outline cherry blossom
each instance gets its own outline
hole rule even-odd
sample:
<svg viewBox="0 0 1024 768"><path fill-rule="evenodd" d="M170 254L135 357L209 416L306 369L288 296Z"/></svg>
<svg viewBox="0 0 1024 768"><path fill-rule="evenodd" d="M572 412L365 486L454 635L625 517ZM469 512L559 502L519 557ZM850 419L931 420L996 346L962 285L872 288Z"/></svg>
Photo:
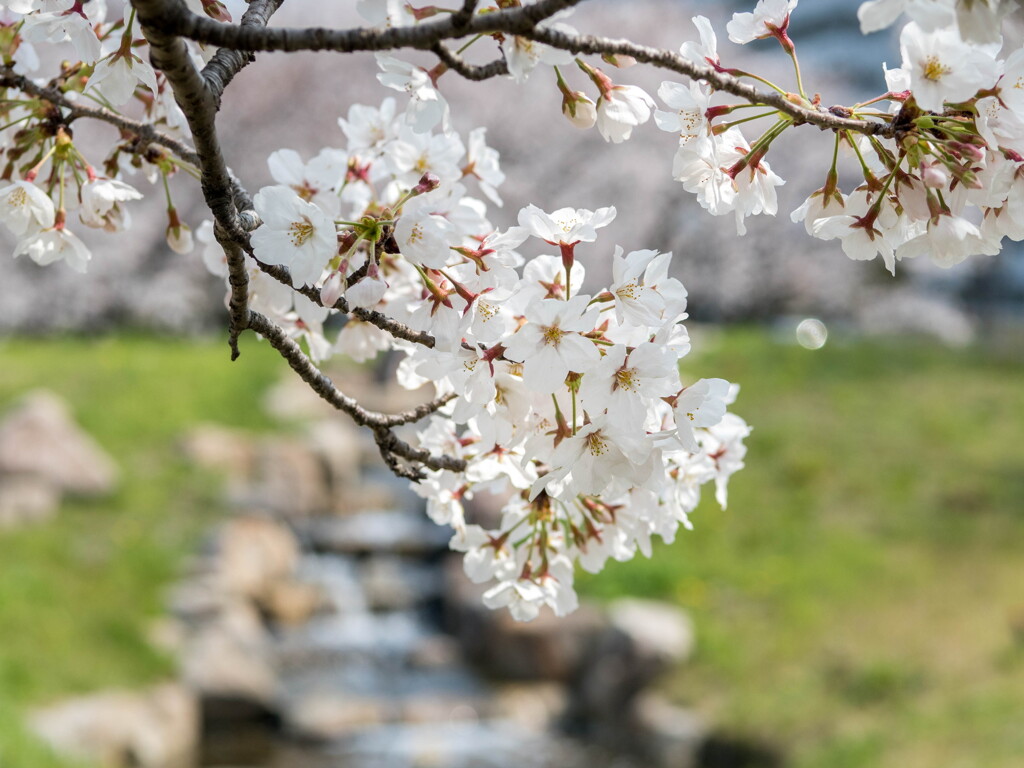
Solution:
<svg viewBox="0 0 1024 768"><path fill-rule="evenodd" d="M545 299L528 307L526 313L527 323L504 343L506 356L513 360L523 362L523 381L532 389L542 393L552 393L559 389L570 371L582 372L593 366L601 358L596 345L582 335L593 330L597 313L596 309L588 309L590 296L578 295L566 301Z"/></svg>
<svg viewBox="0 0 1024 768"><path fill-rule="evenodd" d="M759 0L753 12L749 13L736 13L727 25L730 40L735 43L744 44L756 39L772 36L780 31L784 32L789 22L790 13L794 10L797 5L798 0Z"/></svg>
<svg viewBox="0 0 1024 768"><path fill-rule="evenodd" d="M65 261L72 270L81 273L86 272L88 262L91 258L91 253L82 241L72 232L61 226L55 227L29 234L16 245L14 256L26 255L37 264L44 266L60 261Z"/></svg>
<svg viewBox="0 0 1024 768"><path fill-rule="evenodd" d="M293 285L311 285L319 280L328 262L337 252L337 239L334 224L329 215L317 206L302 199L288 186L272 186L261 189L254 197L254 205L264 224L252 233L252 244L257 257L267 263L287 266L291 270Z"/></svg>
<svg viewBox="0 0 1024 768"><path fill-rule="evenodd" d="M969 99L982 89L994 86L997 78L997 70L994 58L978 48L963 43L955 29L940 29L927 33L917 24L912 22L904 27L900 39L903 68L910 73L910 87L918 104L924 109L936 112L942 112L944 102L959 102Z"/></svg>
<svg viewBox="0 0 1024 768"><path fill-rule="evenodd" d="M128 228L130 221L127 210L120 203L141 199L143 195L132 186L116 179L96 178L82 185L80 192L82 205L80 215L82 222L88 226L104 229L108 231L121 231Z"/></svg>
<svg viewBox="0 0 1024 768"><path fill-rule="evenodd" d="M16 235L24 235L53 227L55 219L55 209L51 198L33 183L19 180L0 189L0 220Z"/></svg>
<svg viewBox="0 0 1024 768"><path fill-rule="evenodd" d="M615 85L604 90L596 105L596 125L603 138L614 143L620 143L630 138L633 128L647 122L656 103L642 88L630 85Z"/></svg>

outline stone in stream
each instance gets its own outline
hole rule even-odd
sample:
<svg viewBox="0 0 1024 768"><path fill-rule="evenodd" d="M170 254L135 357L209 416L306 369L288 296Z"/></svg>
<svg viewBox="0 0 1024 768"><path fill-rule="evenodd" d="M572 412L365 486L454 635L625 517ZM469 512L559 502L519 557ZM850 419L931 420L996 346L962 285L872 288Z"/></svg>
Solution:
<svg viewBox="0 0 1024 768"><path fill-rule="evenodd" d="M213 547L212 561L224 591L259 601L267 600L274 585L288 579L295 573L300 557L300 543L289 527L272 519L245 515L232 518L222 525L216 535Z"/></svg>
<svg viewBox="0 0 1024 768"><path fill-rule="evenodd" d="M328 511L330 507L329 469L315 445L301 439L271 436L260 436L215 425L204 425L193 429L183 441L183 451L189 459L200 466L227 475L227 497L235 507L255 509L285 517L306 517Z"/></svg>
<svg viewBox="0 0 1024 768"><path fill-rule="evenodd" d="M698 753L710 734L706 722L692 710L674 705L663 697L656 694L647 693L639 697L636 703L636 715L638 730L637 740L647 757L654 765L675 768L698 768Z"/></svg>
<svg viewBox="0 0 1024 768"><path fill-rule="evenodd" d="M313 519L301 526L300 530L316 550L340 554L383 553L426 555L446 550L450 534L448 530L432 523L424 515L396 510L370 511L339 517Z"/></svg>
<svg viewBox="0 0 1024 768"><path fill-rule="evenodd" d="M579 759L581 750L577 747L567 750L556 738L524 730L509 722L453 718L443 722L393 724L364 729L350 737L339 740L331 750L338 764L350 768L509 768L577 768L595 765Z"/></svg>
<svg viewBox="0 0 1024 768"><path fill-rule="evenodd" d="M235 506L262 510L289 519L301 519L329 511L331 505L327 469L315 450L302 440L276 437L262 440L258 443L254 471L243 483L233 485L228 495Z"/></svg>
<svg viewBox="0 0 1024 768"><path fill-rule="evenodd" d="M317 585L294 579L289 579L272 582L259 599L259 607L271 620L280 625L295 626L303 624L325 606L325 598L321 590Z"/></svg>
<svg viewBox="0 0 1024 768"><path fill-rule="evenodd" d="M378 555L368 559L360 568L361 581L368 607L375 610L400 610L407 609L440 596L442 591L441 576L437 567L411 558L392 555Z"/></svg>
<svg viewBox="0 0 1024 768"><path fill-rule="evenodd" d="M692 621L686 613L677 607L660 601L624 598L609 603L608 612L611 626L627 635L636 647L639 654L659 659L666 665L679 664L689 659L695 647L695 635Z"/></svg>
<svg viewBox="0 0 1024 768"><path fill-rule="evenodd" d="M207 621L192 630L183 643L180 663L182 680L199 695L203 702L204 718L227 720L261 718L266 715L277 691L277 676L271 661L270 638L256 609L248 602L238 600L229 604L215 619Z"/></svg>
<svg viewBox="0 0 1024 768"><path fill-rule="evenodd" d="M60 492L83 496L102 496L113 492L118 482L119 472L114 462L104 450L75 423L65 402L50 391L37 390L28 394L0 423L0 476L33 476L51 485Z"/></svg>
<svg viewBox="0 0 1024 768"><path fill-rule="evenodd" d="M199 710L195 697L186 687L176 684L165 684L140 692L113 691L72 699L35 712L30 717L31 727L52 749L73 759L86 761L104 768L188 768L193 765L199 738Z"/></svg>

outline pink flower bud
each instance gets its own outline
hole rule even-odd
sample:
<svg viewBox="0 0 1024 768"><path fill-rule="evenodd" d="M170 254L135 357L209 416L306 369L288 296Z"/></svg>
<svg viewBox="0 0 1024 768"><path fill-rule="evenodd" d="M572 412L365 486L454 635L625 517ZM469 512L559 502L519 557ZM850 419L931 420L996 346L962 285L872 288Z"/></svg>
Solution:
<svg viewBox="0 0 1024 768"><path fill-rule="evenodd" d="M935 188L947 188L950 182L950 175L948 169L943 165L939 163L923 164L921 170L922 180L926 187Z"/></svg>
<svg viewBox="0 0 1024 768"><path fill-rule="evenodd" d="M980 161L984 159L984 150L980 147L968 143L960 142L951 142L949 147L967 159L974 161Z"/></svg>
<svg viewBox="0 0 1024 768"><path fill-rule="evenodd" d="M224 4L218 0L202 0L202 7L207 16L217 21L231 23L232 19L231 15Z"/></svg>
<svg viewBox="0 0 1024 768"><path fill-rule="evenodd" d="M324 282L320 292L320 296L323 306L332 308L344 292L345 282L340 271L333 271Z"/></svg>
<svg viewBox="0 0 1024 768"><path fill-rule="evenodd" d="M412 192L414 195L418 195L426 193L435 189L439 186L440 182L439 178L434 173L427 171L429 172L424 173L419 182L413 189Z"/></svg>

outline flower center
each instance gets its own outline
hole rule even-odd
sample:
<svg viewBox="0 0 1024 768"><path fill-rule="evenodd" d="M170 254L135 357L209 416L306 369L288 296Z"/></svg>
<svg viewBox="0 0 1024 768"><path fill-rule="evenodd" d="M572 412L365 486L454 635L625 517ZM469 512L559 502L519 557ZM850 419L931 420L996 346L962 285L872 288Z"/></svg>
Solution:
<svg viewBox="0 0 1024 768"><path fill-rule="evenodd" d="M602 456L607 450L607 443L600 432L593 432L585 438L587 448L593 456Z"/></svg>
<svg viewBox="0 0 1024 768"><path fill-rule="evenodd" d="M616 293L620 298L627 299L636 299L639 292L639 286L636 280L624 285L617 290Z"/></svg>
<svg viewBox="0 0 1024 768"><path fill-rule="evenodd" d="M304 216L302 221L294 222L289 226L290 237L294 246L300 247L312 238L315 232L315 226Z"/></svg>
<svg viewBox="0 0 1024 768"><path fill-rule="evenodd" d="M548 344L558 346L565 333L562 329L555 325L544 328L543 337L545 344Z"/></svg>
<svg viewBox="0 0 1024 768"><path fill-rule="evenodd" d="M567 234L573 230L579 223L579 221L574 215L559 222L562 231Z"/></svg>
<svg viewBox="0 0 1024 768"><path fill-rule="evenodd" d="M410 233L409 238L410 243L418 243L424 238L424 233L421 225L417 223L413 225Z"/></svg>
<svg viewBox="0 0 1024 768"><path fill-rule="evenodd" d="M618 388L632 392L637 390L637 382L636 369L630 369L622 368L615 373L615 378Z"/></svg>
<svg viewBox="0 0 1024 768"><path fill-rule="evenodd" d="M14 208L24 208L28 203L28 195L24 188L19 186L8 196L7 202L9 207Z"/></svg>
<svg viewBox="0 0 1024 768"><path fill-rule="evenodd" d="M497 308L483 301L478 300L477 305L479 315L484 322L491 320L497 315Z"/></svg>
<svg viewBox="0 0 1024 768"><path fill-rule="evenodd" d="M923 77L928 80L935 82L940 80L944 76L948 74L952 71L949 67L943 65L937 56L933 55L926 58L923 63Z"/></svg>

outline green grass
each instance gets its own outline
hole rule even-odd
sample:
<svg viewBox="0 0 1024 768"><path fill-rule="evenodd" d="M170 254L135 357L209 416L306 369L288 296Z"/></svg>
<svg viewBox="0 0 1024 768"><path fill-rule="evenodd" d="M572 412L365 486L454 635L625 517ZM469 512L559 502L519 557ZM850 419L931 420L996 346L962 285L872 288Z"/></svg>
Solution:
<svg viewBox="0 0 1024 768"><path fill-rule="evenodd" d="M70 694L113 686L138 686L173 674L173 662L153 649L145 638L151 622L163 612L165 589L201 535L221 511L217 481L186 466L178 442L190 425L207 420L250 429L271 427L260 406L263 392L281 373L279 362L267 349L248 344L240 361L230 363L226 344L153 338L114 339L0 340L0 413L30 388L46 387L69 401L76 419L116 460L124 474L120 489L109 499L68 501L54 521L0 534L0 764L6 768L54 768L65 765L26 735L20 723L25 709Z"/></svg>
<svg viewBox="0 0 1024 768"><path fill-rule="evenodd" d="M695 706L736 736L775 745L795 768L1019 767L1024 748L1024 383L1024 349L953 351L916 341L831 343L819 352L772 344L761 331L730 332L687 368L695 375L723 376L744 385L735 409L754 426L746 466L731 482L729 510L720 512L709 495L693 518L698 529L659 549L652 560L610 565L602 575L584 581L584 591L594 596L643 595L671 600L691 611L699 631L697 657L674 676L666 688L676 699Z"/></svg>
<svg viewBox="0 0 1024 768"><path fill-rule="evenodd" d="M690 610L698 627L698 656L665 683L670 695L700 709L736 736L776 745L796 768L1017 768L1024 744L1024 352L950 351L918 342L831 342L819 352L775 344L761 331L734 331L702 343L688 370L696 375L723 376L744 385L735 409L753 424L746 469L732 478L729 510L720 512L709 498L693 517L698 528L647 560L611 565L599 576L582 580L583 589L593 596L645 595L674 601ZM220 510L216 481L187 468L177 443L190 424L207 420L259 431L273 426L260 410L261 395L283 370L273 354L249 340L238 363L229 363L224 344L144 338L0 341L0 411L31 387L46 386L70 400L77 420L117 459L125 475L122 487L110 500L68 503L54 522L0 535L0 765L4 768L71 768L45 752L18 724L27 708L73 693L116 685L138 686L171 674L172 663L146 643L148 624L162 611L165 588Z"/></svg>

